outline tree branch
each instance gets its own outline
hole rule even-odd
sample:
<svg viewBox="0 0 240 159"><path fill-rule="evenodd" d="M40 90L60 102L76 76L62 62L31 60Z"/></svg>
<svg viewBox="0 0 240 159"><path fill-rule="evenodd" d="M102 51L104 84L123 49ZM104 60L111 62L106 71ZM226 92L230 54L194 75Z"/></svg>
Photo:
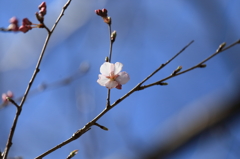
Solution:
<svg viewBox="0 0 240 159"><path fill-rule="evenodd" d="M17 110L13 123L11 129L6 146L4 151L2 155L3 157L3 159L7 159L8 153L12 144L12 141L16 127L18 120L19 117L21 113L22 108L27 97L30 89L35 79L37 74L40 70L39 68L43 57L47 46L50 38L53 32L61 18L64 14L64 12L67 8L71 1L72 0L68 0L68 1L64 6L61 13L60 14L58 18L50 31L49 30L45 25L43 22L43 25L48 33L48 35L46 39L41 52L39 58L32 76L27 87L20 104L18 109Z"/></svg>

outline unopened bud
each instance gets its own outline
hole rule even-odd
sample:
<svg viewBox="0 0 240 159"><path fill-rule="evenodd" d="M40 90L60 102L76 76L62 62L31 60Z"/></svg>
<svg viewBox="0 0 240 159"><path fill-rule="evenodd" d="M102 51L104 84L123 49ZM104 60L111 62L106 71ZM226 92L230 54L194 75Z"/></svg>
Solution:
<svg viewBox="0 0 240 159"><path fill-rule="evenodd" d="M71 152L70 153L67 158L68 159L70 159L75 156L78 152L78 150L74 150Z"/></svg>
<svg viewBox="0 0 240 159"><path fill-rule="evenodd" d="M116 30L115 32L114 30L111 34L111 41L114 42L116 38L117 34Z"/></svg>
<svg viewBox="0 0 240 159"><path fill-rule="evenodd" d="M109 58L107 57L105 57L105 62L109 62Z"/></svg>
<svg viewBox="0 0 240 159"><path fill-rule="evenodd" d="M43 15L42 17L38 12L35 13L37 20L41 23L43 23L44 19Z"/></svg>
<svg viewBox="0 0 240 159"><path fill-rule="evenodd" d="M226 43L224 41L223 43L219 45L218 50L217 48L216 52L219 52L225 47Z"/></svg>
<svg viewBox="0 0 240 159"><path fill-rule="evenodd" d="M182 67L183 66L178 66L176 70L175 69L171 75L175 75L177 73L181 71Z"/></svg>

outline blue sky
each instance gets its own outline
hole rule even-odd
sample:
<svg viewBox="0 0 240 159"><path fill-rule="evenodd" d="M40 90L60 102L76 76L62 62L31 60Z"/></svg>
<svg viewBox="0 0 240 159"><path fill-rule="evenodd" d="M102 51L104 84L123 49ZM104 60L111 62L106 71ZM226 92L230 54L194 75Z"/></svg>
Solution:
<svg viewBox="0 0 240 159"><path fill-rule="evenodd" d="M51 39L42 62L39 73L34 84L33 89L37 87L42 83L49 83L60 80L71 75L78 70L80 64L84 62L90 64L90 69L85 75L68 85L60 88L42 92L35 96L29 97L23 109L14 138L10 156L22 156L27 159L35 157L70 137L76 130L82 127L104 109L106 102L107 89L99 85L96 81L98 77L100 67L108 53L109 47L108 26L103 23L101 18L94 13L95 9L107 8L112 20L112 29L117 31L117 38L114 44L112 62L123 62L123 70L129 73L131 79L121 90L113 89L111 96L111 103L125 94L163 63L168 60L192 40L196 41L170 64L150 79L146 84L157 81L169 75L180 65L185 69L193 66L212 54L223 41L229 44L240 38L239 28L240 2L236 0L188 0L148 1L138 0L126 1L106 0L90 1L86 0L78 1L73 0L56 29ZM207 62L207 67L203 69L197 69L167 81L169 86L156 86L133 94L100 119L98 123L110 128L108 132L95 127L79 139L51 154L45 158L65 158L71 150L78 149L79 153L75 158L102 158L106 159L131 158L138 158L141 153L147 152L154 148L154 144L160 144L172 139L176 132L181 133L187 131L186 126L201 117L207 120L217 108L215 106L217 102L223 103L230 97L236 94L239 73L239 46L235 46ZM1 78L0 89L2 93L11 90L18 96L22 95L30 79L47 33L44 29L34 29L26 33L0 33L0 72ZM231 135L223 135L219 140L218 131L210 131L199 136L187 146L167 158L174 159L210 159L215 158L232 159L236 158L234 149L237 144ZM9 19L14 15L20 19L27 17L35 23L35 14L41 1L4 1L0 2L0 27L7 27ZM15 112L15 107L11 106L0 110L0 128L1 132L0 141L0 149L3 150ZM46 1L48 6L45 22L50 29L54 23L66 1L52 1ZM239 126L237 117L233 122L227 125L227 130L239 138Z"/></svg>

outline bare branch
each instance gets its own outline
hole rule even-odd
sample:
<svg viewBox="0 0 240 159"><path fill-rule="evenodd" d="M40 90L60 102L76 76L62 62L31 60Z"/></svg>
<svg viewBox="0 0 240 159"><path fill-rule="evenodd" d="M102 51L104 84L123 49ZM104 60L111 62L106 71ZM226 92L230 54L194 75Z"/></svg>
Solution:
<svg viewBox="0 0 240 159"><path fill-rule="evenodd" d="M223 49L219 49L220 48L222 48L221 45L222 47L222 43L220 46L217 50L217 51L207 58L201 62L194 66L186 70L179 72L175 74L173 74L163 79L148 85L142 86L139 88L142 90L149 87L157 85L161 85L161 83L169 79L182 74L188 72L192 70L200 67L201 68L205 67L207 65L203 64L218 54L229 49L234 46L238 44L240 44L240 40L237 40L237 41L233 43L227 47Z"/></svg>

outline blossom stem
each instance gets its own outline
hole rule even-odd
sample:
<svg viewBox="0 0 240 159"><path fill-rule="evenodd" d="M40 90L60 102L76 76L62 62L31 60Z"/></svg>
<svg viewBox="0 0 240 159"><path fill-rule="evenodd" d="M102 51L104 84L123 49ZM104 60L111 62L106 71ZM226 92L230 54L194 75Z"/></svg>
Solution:
<svg viewBox="0 0 240 159"><path fill-rule="evenodd" d="M111 63L112 51L113 41L111 39L111 31L112 33L111 28L111 24L112 23L108 24L109 32L110 46L109 51L109 55L108 62ZM110 97L111 91L112 90L108 89L107 96L107 100L106 107L109 107L110 105Z"/></svg>
<svg viewBox="0 0 240 159"><path fill-rule="evenodd" d="M111 32L112 28L111 30L111 24L108 24L109 30L110 46L109 51L109 61L111 64L112 51L113 41L111 39L111 34L112 30Z"/></svg>

